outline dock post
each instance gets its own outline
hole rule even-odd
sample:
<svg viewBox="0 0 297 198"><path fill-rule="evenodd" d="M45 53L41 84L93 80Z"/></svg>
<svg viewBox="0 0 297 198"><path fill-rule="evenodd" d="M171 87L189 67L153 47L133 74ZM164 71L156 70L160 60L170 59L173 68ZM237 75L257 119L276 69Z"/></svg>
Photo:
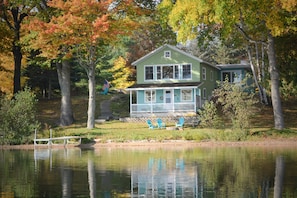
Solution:
<svg viewBox="0 0 297 198"><path fill-rule="evenodd" d="M36 144L37 133L37 129L35 128L34 143L34 147Z"/></svg>
<svg viewBox="0 0 297 198"><path fill-rule="evenodd" d="M48 143L50 145L52 145L52 139L51 141L52 137L52 129L50 129L50 137Z"/></svg>

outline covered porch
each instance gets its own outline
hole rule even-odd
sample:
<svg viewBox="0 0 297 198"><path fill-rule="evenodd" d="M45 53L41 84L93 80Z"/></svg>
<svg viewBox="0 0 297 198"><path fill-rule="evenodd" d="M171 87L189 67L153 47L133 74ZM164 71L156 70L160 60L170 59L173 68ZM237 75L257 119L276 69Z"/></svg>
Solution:
<svg viewBox="0 0 297 198"><path fill-rule="evenodd" d="M182 83L176 84L153 84L136 85L127 89L130 94L130 117L158 116L179 116L189 114L196 114L197 109L201 107L201 103L200 90L198 87L199 83Z"/></svg>

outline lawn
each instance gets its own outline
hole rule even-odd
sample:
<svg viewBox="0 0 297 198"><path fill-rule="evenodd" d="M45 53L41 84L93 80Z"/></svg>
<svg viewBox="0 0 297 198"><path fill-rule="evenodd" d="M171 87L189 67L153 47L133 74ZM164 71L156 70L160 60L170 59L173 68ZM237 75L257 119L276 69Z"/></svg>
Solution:
<svg viewBox="0 0 297 198"><path fill-rule="evenodd" d="M149 141L180 140L207 141L211 140L228 141L258 140L265 138L286 138L295 139L297 136L297 109L296 100L293 100L283 103L283 107L286 129L281 131L277 131L273 129L274 124L273 119L272 106L263 106L259 105L252 119L251 128L247 131L233 130L227 126L225 128L215 129L187 126L182 130L174 130L158 129L150 130L146 123L130 123L120 122L119 120L107 121L101 124L96 124L96 126L93 130L86 129L87 109L88 96L74 96L72 100L73 109L75 121L73 125L66 127L60 127L56 125L59 118L60 100L59 98L48 100L39 100L37 118L42 124L42 129L38 133L38 137L47 137L49 134L49 128L53 128L53 136L76 135L80 135L85 137L86 141L96 140L102 142L117 142L140 141L144 140ZM128 96L122 94L119 99L113 101L111 106L115 115L122 117L129 115L128 109L129 105ZM99 117L100 113L100 102L104 100L108 100L112 98L114 94L108 95L98 95L96 102L96 117ZM166 126L174 126L174 123L166 123Z"/></svg>

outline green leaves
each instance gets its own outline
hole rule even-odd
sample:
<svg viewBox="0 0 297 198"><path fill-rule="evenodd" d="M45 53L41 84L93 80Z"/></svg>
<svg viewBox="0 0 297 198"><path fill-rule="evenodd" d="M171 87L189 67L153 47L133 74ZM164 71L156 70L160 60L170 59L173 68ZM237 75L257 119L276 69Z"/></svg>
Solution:
<svg viewBox="0 0 297 198"><path fill-rule="evenodd" d="M27 138L39 127L39 123L36 120L36 113L35 108L36 102L35 96L29 89L25 89L25 90L16 94L14 99L11 100L7 99L2 99L0 105L0 118L1 116L0 125L0 132L3 137L2 144L15 144L28 143L30 140Z"/></svg>

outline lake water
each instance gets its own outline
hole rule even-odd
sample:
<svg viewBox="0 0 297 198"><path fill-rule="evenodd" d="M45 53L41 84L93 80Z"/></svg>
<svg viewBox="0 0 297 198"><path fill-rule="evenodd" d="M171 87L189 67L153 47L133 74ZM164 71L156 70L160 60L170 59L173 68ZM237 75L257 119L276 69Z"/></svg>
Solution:
<svg viewBox="0 0 297 198"><path fill-rule="evenodd" d="M47 147L33 150L0 150L0 198L19 197L53 197L78 198L89 197L93 198L126 197L188 197L211 198L242 198L293 197L297 197L297 148L231 147L227 148L222 147L205 148L207 147L187 148L180 147L172 148L102 148L82 150L78 148L48 149Z"/></svg>

